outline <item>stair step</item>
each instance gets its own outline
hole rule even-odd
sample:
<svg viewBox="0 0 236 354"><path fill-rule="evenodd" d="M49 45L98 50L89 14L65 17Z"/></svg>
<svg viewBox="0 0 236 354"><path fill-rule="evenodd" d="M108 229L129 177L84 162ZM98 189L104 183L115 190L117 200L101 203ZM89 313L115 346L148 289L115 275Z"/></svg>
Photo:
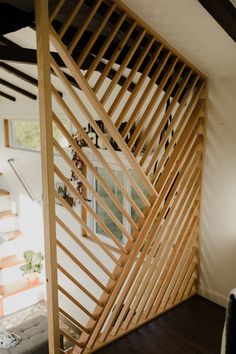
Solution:
<svg viewBox="0 0 236 354"><path fill-rule="evenodd" d="M2 233L13 231L17 229L18 229L18 222L19 222L17 214L14 213L10 210L2 210L4 211L0 211L0 232L4 232Z"/></svg>
<svg viewBox="0 0 236 354"><path fill-rule="evenodd" d="M32 283L29 283L27 279L22 279L22 280L12 283L8 283L10 284L0 286L0 296L4 298L20 293L25 291L39 286L43 284L43 282L39 280L36 281Z"/></svg>
<svg viewBox="0 0 236 354"><path fill-rule="evenodd" d="M15 255L6 257L0 259L0 271L11 267L17 266L24 263L25 262L24 259L21 259Z"/></svg>
<svg viewBox="0 0 236 354"><path fill-rule="evenodd" d="M14 213L10 210L5 210L7 211L1 211L0 214L0 220L3 219L4 219L17 216L16 214L12 214Z"/></svg>
<svg viewBox="0 0 236 354"><path fill-rule="evenodd" d="M11 241L16 240L24 236L22 232L19 230L14 230L12 231L6 232L7 237L8 241Z"/></svg>
<svg viewBox="0 0 236 354"><path fill-rule="evenodd" d="M9 192L3 189L0 189L0 196L5 196L11 194Z"/></svg>

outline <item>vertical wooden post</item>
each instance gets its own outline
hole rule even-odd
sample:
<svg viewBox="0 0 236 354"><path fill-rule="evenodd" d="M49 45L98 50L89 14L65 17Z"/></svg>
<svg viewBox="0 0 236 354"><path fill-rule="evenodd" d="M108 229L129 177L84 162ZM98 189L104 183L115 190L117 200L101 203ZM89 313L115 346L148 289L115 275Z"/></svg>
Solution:
<svg viewBox="0 0 236 354"><path fill-rule="evenodd" d="M37 35L37 53L38 69L39 91L40 122L41 136L41 150L42 172L43 200L44 222L45 246L46 271L47 281L47 294L48 316L48 328L49 350L50 354L59 354L59 322L57 281L56 264L56 237L55 214L54 178L53 169L52 116L51 87L50 77L49 42L49 32L48 1L35 0L36 31Z"/></svg>
<svg viewBox="0 0 236 354"><path fill-rule="evenodd" d="M83 221L87 224L87 213L86 209L82 206L82 217ZM83 162L82 167L82 171L83 175L87 178L87 169L85 164ZM87 237L88 235L87 236L87 231L84 229L82 229L82 236ZM85 190L83 194L83 196L86 200L87 196L87 189L84 185Z"/></svg>
<svg viewBox="0 0 236 354"><path fill-rule="evenodd" d="M4 119L4 126L5 142L5 147L10 147L10 143L9 132L9 125L10 123L8 119Z"/></svg>

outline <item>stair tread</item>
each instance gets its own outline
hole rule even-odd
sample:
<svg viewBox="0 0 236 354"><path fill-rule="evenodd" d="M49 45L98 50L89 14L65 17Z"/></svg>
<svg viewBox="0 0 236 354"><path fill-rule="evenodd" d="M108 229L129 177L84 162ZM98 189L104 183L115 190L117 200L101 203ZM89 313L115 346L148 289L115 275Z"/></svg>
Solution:
<svg viewBox="0 0 236 354"><path fill-rule="evenodd" d="M3 189L0 189L0 196L3 196L11 194L7 191Z"/></svg>
<svg viewBox="0 0 236 354"><path fill-rule="evenodd" d="M39 286L43 284L43 282L38 279L38 280L33 283L29 283L25 278L16 282L5 285L1 285L0 288L0 296L3 298L5 298L16 294Z"/></svg>
<svg viewBox="0 0 236 354"><path fill-rule="evenodd" d="M9 217L13 217L17 215L15 214L10 210L5 210L7 211L1 211L0 214L0 219L4 219Z"/></svg>
<svg viewBox="0 0 236 354"><path fill-rule="evenodd" d="M12 231L6 232L6 233L8 237L8 241L12 241L17 239L23 237L23 235L22 231L18 230L14 230Z"/></svg>
<svg viewBox="0 0 236 354"><path fill-rule="evenodd" d="M15 255L11 256L8 256L0 259L0 270L1 270L18 265L23 264L25 262L24 259L20 258Z"/></svg>

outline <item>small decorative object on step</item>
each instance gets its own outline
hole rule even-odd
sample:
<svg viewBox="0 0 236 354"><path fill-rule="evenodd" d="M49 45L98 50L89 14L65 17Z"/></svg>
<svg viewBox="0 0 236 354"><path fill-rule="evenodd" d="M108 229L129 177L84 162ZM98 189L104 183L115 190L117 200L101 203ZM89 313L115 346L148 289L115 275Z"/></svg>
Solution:
<svg viewBox="0 0 236 354"><path fill-rule="evenodd" d="M6 331L2 331L1 333L0 331L0 348L4 348L7 349L13 347L14 347L21 341L21 337L13 333L10 333Z"/></svg>

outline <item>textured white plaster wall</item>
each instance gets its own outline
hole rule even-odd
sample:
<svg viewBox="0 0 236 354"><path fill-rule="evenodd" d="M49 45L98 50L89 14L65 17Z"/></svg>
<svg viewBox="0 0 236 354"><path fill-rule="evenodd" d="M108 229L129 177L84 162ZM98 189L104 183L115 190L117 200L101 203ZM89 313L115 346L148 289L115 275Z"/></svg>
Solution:
<svg viewBox="0 0 236 354"><path fill-rule="evenodd" d="M209 98L205 156L205 164L203 176L201 219L200 280L199 293L222 305L225 305L227 295L232 288L236 286L236 78L231 79L214 79L209 81Z"/></svg>

